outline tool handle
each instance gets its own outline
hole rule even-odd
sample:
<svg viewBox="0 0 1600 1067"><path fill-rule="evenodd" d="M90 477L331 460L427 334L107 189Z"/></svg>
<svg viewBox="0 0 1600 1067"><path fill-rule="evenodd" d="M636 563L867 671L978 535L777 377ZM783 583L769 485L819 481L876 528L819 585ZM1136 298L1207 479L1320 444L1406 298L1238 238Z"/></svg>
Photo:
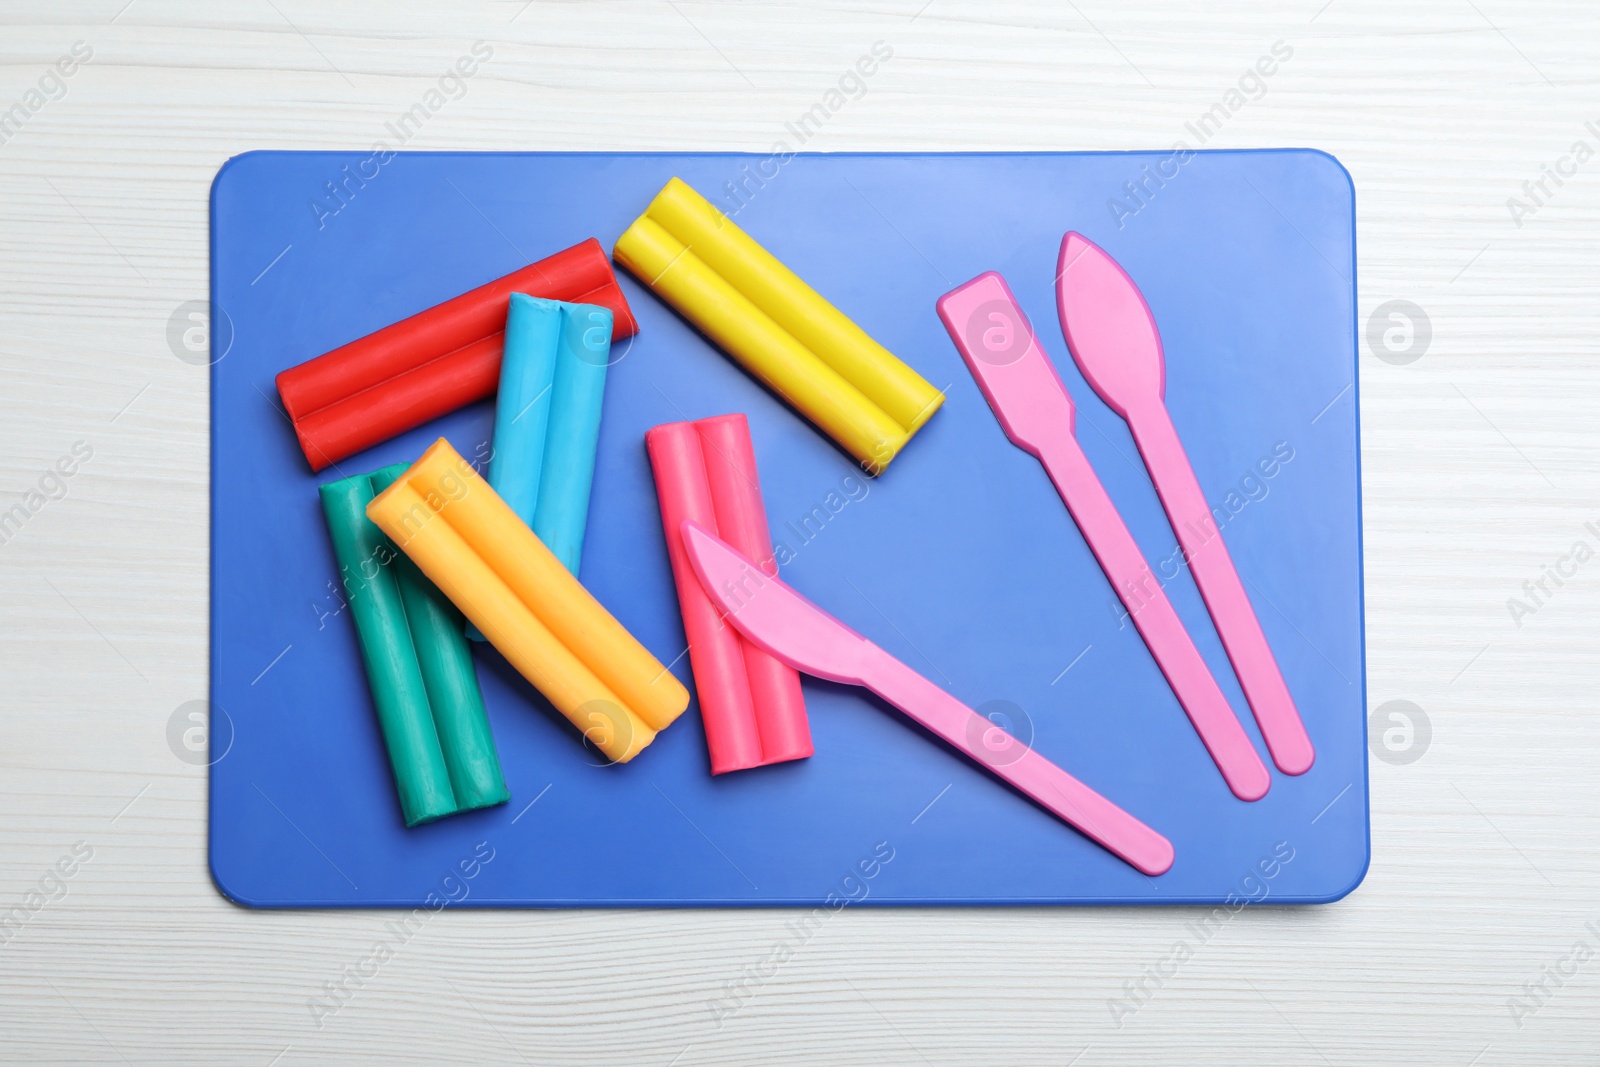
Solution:
<svg viewBox="0 0 1600 1067"><path fill-rule="evenodd" d="M1165 405L1158 400L1129 410L1129 421L1137 443L1179 542L1276 765L1286 774L1299 775L1310 769L1315 757L1313 746L1208 504Z"/></svg>
<svg viewBox="0 0 1600 1067"><path fill-rule="evenodd" d="M866 683L870 689L977 763L1145 874L1158 876L1170 868L1174 858L1173 846L1160 834L1104 797L907 666L877 648Z"/></svg>
<svg viewBox="0 0 1600 1067"><path fill-rule="evenodd" d="M1074 436L1074 410L1070 397L1011 290L1000 275L991 270L940 297L936 309L1010 441L1040 459L1093 552L1232 791L1243 800L1256 800L1268 791L1269 774L1161 588Z"/></svg>
<svg viewBox="0 0 1600 1067"><path fill-rule="evenodd" d="M1257 800L1270 788L1269 774L1151 569L1074 437L1058 434L1041 447L1039 456L1073 518L1232 791L1243 800Z"/></svg>

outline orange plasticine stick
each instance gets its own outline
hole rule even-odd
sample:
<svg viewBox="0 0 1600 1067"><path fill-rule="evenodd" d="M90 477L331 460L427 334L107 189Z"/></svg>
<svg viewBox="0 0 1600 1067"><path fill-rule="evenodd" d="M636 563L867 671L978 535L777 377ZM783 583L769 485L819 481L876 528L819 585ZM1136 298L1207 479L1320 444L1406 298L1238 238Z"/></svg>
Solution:
<svg viewBox="0 0 1600 1067"><path fill-rule="evenodd" d="M438 440L391 487L368 504L367 513L528 680L597 747L615 762L628 762L688 706L685 687L582 586L445 439Z"/></svg>

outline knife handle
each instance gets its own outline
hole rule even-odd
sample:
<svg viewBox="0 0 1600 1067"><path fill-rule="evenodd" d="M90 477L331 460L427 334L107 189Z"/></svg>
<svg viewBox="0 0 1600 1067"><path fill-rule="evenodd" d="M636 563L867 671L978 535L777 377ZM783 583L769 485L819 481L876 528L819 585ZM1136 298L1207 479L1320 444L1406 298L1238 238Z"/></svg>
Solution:
<svg viewBox="0 0 1600 1067"><path fill-rule="evenodd" d="M1231 790L1240 798L1251 802L1266 794L1271 777L1148 564L1074 437L1057 434L1038 454L1073 518Z"/></svg>
<svg viewBox="0 0 1600 1067"><path fill-rule="evenodd" d="M1174 848L1166 838L995 725L898 660L873 645L874 654L866 684L873 691L978 764L1010 784L1068 824L1147 875L1160 875L1170 868L1174 858Z"/></svg>
<svg viewBox="0 0 1600 1067"><path fill-rule="evenodd" d="M1314 749L1270 647L1164 403L1156 402L1128 411L1130 427L1188 563L1276 765L1286 774L1297 775L1309 770L1315 758Z"/></svg>

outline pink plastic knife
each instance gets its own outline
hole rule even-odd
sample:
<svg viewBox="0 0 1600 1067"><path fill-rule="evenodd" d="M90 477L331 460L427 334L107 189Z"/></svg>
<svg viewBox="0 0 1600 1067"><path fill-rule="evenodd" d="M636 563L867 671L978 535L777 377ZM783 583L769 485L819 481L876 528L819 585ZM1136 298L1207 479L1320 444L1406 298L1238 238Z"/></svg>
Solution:
<svg viewBox="0 0 1600 1067"><path fill-rule="evenodd" d="M798 671L836 682L866 687L979 764L1015 787L1047 810L1144 873L1158 876L1169 869L1175 856L1171 843L1162 836L925 678L824 611L693 521L681 523L684 545L705 593L720 607L728 621L751 642Z"/></svg>
<svg viewBox="0 0 1600 1067"><path fill-rule="evenodd" d="M1189 636L1074 436L1075 410L1070 397L1002 276L991 270L939 298L937 311L1009 439L1041 461L1092 551L1233 793L1244 800L1257 800L1269 790L1270 775Z"/></svg>
<svg viewBox="0 0 1600 1067"><path fill-rule="evenodd" d="M1127 422L1276 765L1287 775L1307 772L1314 760L1313 747L1164 402L1165 368L1162 346L1153 316L1137 285L1108 254L1078 233L1070 232L1062 240L1057 273L1058 313L1070 352L1092 389Z"/></svg>

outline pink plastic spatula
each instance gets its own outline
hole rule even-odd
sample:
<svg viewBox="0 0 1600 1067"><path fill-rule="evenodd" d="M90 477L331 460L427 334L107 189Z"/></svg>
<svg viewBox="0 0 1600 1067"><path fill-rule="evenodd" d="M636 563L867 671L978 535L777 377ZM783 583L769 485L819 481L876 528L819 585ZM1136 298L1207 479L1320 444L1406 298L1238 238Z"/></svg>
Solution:
<svg viewBox="0 0 1600 1067"><path fill-rule="evenodd" d="M1144 873L1158 876L1169 869L1175 856L1171 842L1159 834L836 619L693 521L682 522L683 542L704 591L738 631L757 646L798 671L836 682L866 687L979 764L1015 787L1047 810Z"/></svg>
<svg viewBox="0 0 1600 1067"><path fill-rule="evenodd" d="M947 293L937 301L937 311L1009 439L1041 461L1092 551L1233 793L1244 800L1257 800L1269 790L1270 775L1189 636L1074 436L1075 409L1070 397L1003 278L992 270Z"/></svg>
<svg viewBox="0 0 1600 1067"><path fill-rule="evenodd" d="M1058 312L1070 353L1093 390L1127 422L1276 765L1285 773L1299 775L1313 764L1314 749L1241 582L1164 402L1165 371L1163 350L1155 321L1137 285L1108 254L1076 232L1068 232L1062 241L1057 272Z"/></svg>

